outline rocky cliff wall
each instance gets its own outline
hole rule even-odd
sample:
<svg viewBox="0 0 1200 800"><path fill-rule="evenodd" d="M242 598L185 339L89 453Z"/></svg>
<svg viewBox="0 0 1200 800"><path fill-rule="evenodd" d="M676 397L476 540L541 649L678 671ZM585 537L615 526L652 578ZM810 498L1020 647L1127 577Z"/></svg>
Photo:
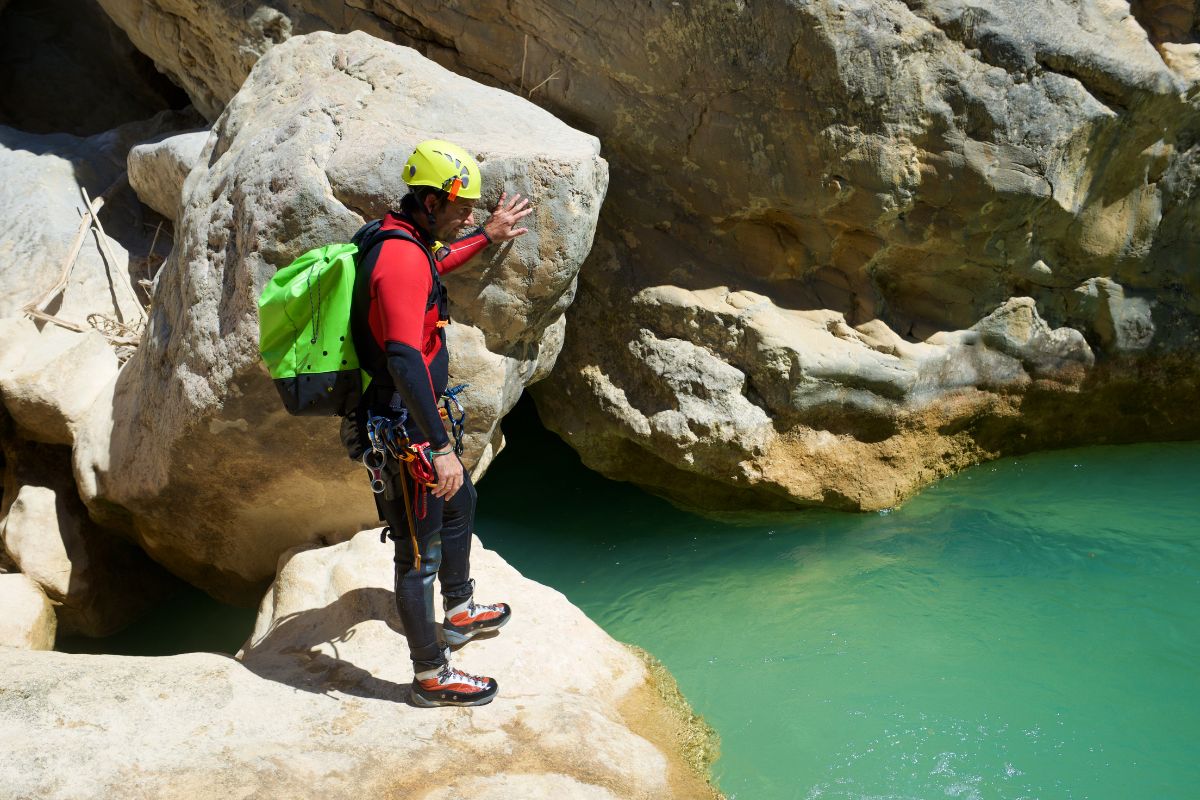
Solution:
<svg viewBox="0 0 1200 800"><path fill-rule="evenodd" d="M1195 80L1200 73L1190 4L1107 0L969 2L965 0L647 3L630 8L540 0L466 7L378 0L360 9L301 1L259 8L250 16L196 0L105 1L103 5L134 41L213 115L238 87L253 56L292 34L316 28L361 29L408 44L462 73L524 93L603 140L612 165L612 188L574 307L565 349L552 378L534 391L544 418L596 468L692 505L730 508L818 503L858 509L891 505L942 474L981 459L1044 446L1197 435L1197 418L1181 398L1195 384L1197 287ZM941 347L944 339L962 340L1015 302L1049 330L1075 331L1087 344L1091 363L1052 378L1014 358L999 340L976 337L939 372L916 367L884 345L863 357L884 372L921 373L915 384L901 390L884 375L837 368L848 337ZM787 345L759 347L758 310L781 319L826 320L830 330ZM646 301L682 293L749 292L759 299L711 320L703 303ZM710 393L704 382L720 373L722 390ZM671 372L681 357L692 375ZM713 324L729 332L714 345Z"/></svg>

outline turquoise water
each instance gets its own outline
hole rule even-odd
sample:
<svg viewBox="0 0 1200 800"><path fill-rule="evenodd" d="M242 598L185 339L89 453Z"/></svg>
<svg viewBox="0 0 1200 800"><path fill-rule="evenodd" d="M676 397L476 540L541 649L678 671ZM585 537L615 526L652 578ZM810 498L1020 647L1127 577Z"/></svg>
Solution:
<svg viewBox="0 0 1200 800"><path fill-rule="evenodd" d="M664 661L693 705L719 731L723 752L713 771L730 800L786 800L814 798L1193 798L1200 794L1200 443L1062 451L985 465L943 482L891 513L860 515L814 512L759 524L735 526L691 516L628 485L612 483L586 471L567 447L540 429L530 406L504 424L512 442L480 487L478 533L527 576L558 588L616 638L641 645Z"/></svg>
<svg viewBox="0 0 1200 800"><path fill-rule="evenodd" d="M61 652L139 656L165 656L193 652L214 652L232 655L238 651L252 630L257 612L255 608L240 608L222 604L195 587L185 585L177 591L157 604L155 608L128 628L106 638L91 638L80 636L59 636L54 647Z"/></svg>

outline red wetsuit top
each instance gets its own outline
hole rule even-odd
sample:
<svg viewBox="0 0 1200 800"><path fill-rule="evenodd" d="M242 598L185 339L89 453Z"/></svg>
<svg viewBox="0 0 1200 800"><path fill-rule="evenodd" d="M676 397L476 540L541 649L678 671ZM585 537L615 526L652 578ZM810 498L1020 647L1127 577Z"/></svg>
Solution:
<svg viewBox="0 0 1200 800"><path fill-rule="evenodd" d="M370 251L360 267L369 274L369 304L367 318L373 341L386 356L388 376L420 432L435 449L443 449L449 442L437 411L437 400L445 390L448 379L448 359L443 330L438 327L439 305L428 306L434 288L427 255L422 248L408 241L390 238ZM481 227L456 241L434 256L438 275L446 275L479 254L490 242ZM433 245L428 233L403 213L389 212L383 219L381 230L402 229L429 247ZM375 374L375 380L381 380L386 376Z"/></svg>

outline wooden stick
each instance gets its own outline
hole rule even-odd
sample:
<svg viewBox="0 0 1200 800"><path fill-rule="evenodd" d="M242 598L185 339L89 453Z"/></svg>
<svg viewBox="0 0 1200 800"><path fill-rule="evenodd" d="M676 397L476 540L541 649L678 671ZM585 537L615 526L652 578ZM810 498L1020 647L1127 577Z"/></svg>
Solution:
<svg viewBox="0 0 1200 800"><path fill-rule="evenodd" d="M88 219L85 215L81 221L67 257L64 261L62 271L57 281L37 300L23 307L26 312L35 311L43 311L66 286L71 272L81 249L90 225ZM94 208L97 212L104 205L104 198L100 196L94 200Z"/></svg>
<svg viewBox="0 0 1200 800"><path fill-rule="evenodd" d="M540 88L556 78L559 70L555 69L547 78L528 91L527 98L531 98L533 93Z"/></svg>
<svg viewBox="0 0 1200 800"><path fill-rule="evenodd" d="M148 253L145 258L145 264L146 278L140 279L136 281L136 286L141 287L145 293L148 301L152 303L153 299L152 290L153 286L154 270L152 266L152 261L155 256L155 249L163 223L160 221L157 226ZM133 283L132 271L130 271L130 279Z"/></svg>
<svg viewBox="0 0 1200 800"><path fill-rule="evenodd" d="M95 230L97 239L103 254L107 259L112 270L120 274L119 263L110 249L107 235L104 231L97 214L90 214ZM132 299L140 317L144 322L147 318L147 314L129 280L118 280ZM91 201L85 188L81 186L80 190L85 200L85 206L90 210ZM123 318L119 306L115 311Z"/></svg>
<svg viewBox="0 0 1200 800"><path fill-rule="evenodd" d="M25 313L32 318L50 322L70 330L83 333L86 329L76 324L32 308L26 306Z"/></svg>
<svg viewBox="0 0 1200 800"><path fill-rule="evenodd" d="M521 68L521 74L519 87L519 91L524 91L524 84L528 45L528 34L525 34L523 41L523 54Z"/></svg>

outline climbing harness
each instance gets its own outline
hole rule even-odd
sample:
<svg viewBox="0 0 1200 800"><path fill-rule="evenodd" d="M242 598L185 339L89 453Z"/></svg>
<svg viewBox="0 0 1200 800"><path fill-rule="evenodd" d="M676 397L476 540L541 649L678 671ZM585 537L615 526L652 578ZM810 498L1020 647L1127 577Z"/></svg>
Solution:
<svg viewBox="0 0 1200 800"><path fill-rule="evenodd" d="M417 540L415 519L424 519L427 513L427 496L430 489L436 487L436 474L428 453L429 443L412 443L405 433L404 423L407 419L407 410L400 409L398 418L393 419L385 416L369 415L366 425L367 438L370 448L362 455L362 461L369 474L372 491L389 499L395 483L399 483L404 496L404 502L416 567L420 567L421 558ZM410 498L408 483L391 467L402 465L413 479L416 495ZM388 530L381 533L381 541L386 541Z"/></svg>

